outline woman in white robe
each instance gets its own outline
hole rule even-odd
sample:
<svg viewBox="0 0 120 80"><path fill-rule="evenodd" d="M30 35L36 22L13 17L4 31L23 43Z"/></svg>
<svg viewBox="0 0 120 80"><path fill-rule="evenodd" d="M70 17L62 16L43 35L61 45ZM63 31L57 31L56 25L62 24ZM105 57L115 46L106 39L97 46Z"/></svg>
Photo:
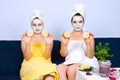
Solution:
<svg viewBox="0 0 120 80"><path fill-rule="evenodd" d="M65 62L62 62L64 63L58 65L57 69L59 73L59 80L77 80L75 79L76 77L76 72L77 68L83 64L91 66L95 68L99 68L98 61L96 57L94 55L94 37L93 33L83 31L83 26L85 22L85 10L83 5L81 4L76 4L73 10L72 14L71 23L73 27L73 31L69 32L64 32L61 36L61 47L60 52L61 56L65 57Z"/></svg>

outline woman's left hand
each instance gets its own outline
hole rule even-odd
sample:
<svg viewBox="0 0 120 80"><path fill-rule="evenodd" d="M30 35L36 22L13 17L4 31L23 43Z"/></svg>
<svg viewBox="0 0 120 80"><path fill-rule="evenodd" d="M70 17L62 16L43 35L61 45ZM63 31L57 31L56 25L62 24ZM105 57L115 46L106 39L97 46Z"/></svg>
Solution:
<svg viewBox="0 0 120 80"><path fill-rule="evenodd" d="M93 34L90 33L89 37L85 39L86 44L90 44L91 42L94 38Z"/></svg>
<svg viewBox="0 0 120 80"><path fill-rule="evenodd" d="M86 56L90 58L93 58L94 54L94 35L90 33L89 37L85 39L86 45Z"/></svg>
<svg viewBox="0 0 120 80"><path fill-rule="evenodd" d="M44 37L45 43L46 41L46 44L50 46L51 45L52 47L53 43L53 37L49 32L47 37Z"/></svg>

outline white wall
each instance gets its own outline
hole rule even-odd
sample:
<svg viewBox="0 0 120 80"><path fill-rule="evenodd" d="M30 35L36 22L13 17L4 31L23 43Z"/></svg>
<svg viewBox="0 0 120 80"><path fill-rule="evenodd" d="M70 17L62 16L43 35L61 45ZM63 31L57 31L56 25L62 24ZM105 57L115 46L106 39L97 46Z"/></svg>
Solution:
<svg viewBox="0 0 120 80"><path fill-rule="evenodd" d="M82 2L85 6L87 12L86 17L86 21L84 26L84 30L87 31L93 32L96 38L97 37L120 37L120 0L0 0L0 40L20 40L21 38L22 33L23 33L27 30L31 29L30 22L31 13L34 8L36 8L43 11L45 15L44 18L45 25L45 29L52 33L54 35L54 39L60 40L60 35L66 30L71 31L72 29L71 23L70 23L72 8L76 2L77 3Z"/></svg>

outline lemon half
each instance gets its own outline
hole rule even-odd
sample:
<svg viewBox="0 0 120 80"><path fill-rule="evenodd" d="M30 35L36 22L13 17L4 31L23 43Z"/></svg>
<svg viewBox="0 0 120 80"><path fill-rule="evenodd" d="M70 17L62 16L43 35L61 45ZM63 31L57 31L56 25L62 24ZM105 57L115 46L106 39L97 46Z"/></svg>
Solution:
<svg viewBox="0 0 120 80"><path fill-rule="evenodd" d="M84 32L83 35L84 38L88 38L89 36L89 32Z"/></svg>
<svg viewBox="0 0 120 80"><path fill-rule="evenodd" d="M80 70L83 70L90 69L90 66L88 65L83 64L80 66Z"/></svg>
<svg viewBox="0 0 120 80"><path fill-rule="evenodd" d="M48 35L48 31L47 30L43 30L45 31L42 31L42 35L45 37L49 36Z"/></svg>
<svg viewBox="0 0 120 80"><path fill-rule="evenodd" d="M32 36L33 35L33 31L32 30L28 30L27 32L27 36Z"/></svg>
<svg viewBox="0 0 120 80"><path fill-rule="evenodd" d="M69 38L71 33L69 31L65 31L64 33L64 37L67 38Z"/></svg>

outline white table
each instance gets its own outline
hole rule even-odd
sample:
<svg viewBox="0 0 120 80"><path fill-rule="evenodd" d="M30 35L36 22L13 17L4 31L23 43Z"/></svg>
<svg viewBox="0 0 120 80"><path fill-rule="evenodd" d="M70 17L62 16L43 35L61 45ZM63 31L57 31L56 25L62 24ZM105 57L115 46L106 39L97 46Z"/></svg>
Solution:
<svg viewBox="0 0 120 80"><path fill-rule="evenodd" d="M92 73L92 75L86 75L86 72L77 70L76 75L76 80L109 80L109 78L107 77L102 77L97 73Z"/></svg>

